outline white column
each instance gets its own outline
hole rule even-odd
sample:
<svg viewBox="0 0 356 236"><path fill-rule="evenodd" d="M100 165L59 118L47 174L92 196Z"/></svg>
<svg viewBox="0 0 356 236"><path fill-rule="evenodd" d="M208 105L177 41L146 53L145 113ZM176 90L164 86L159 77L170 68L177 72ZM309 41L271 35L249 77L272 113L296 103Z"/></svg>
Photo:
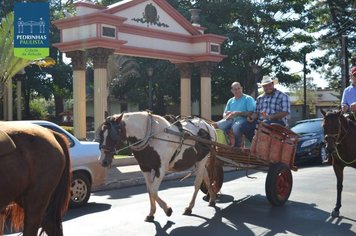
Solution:
<svg viewBox="0 0 356 236"><path fill-rule="evenodd" d="M201 77L201 117L206 119L211 120L211 77Z"/></svg>
<svg viewBox="0 0 356 236"><path fill-rule="evenodd" d="M73 73L73 117L74 135L79 139L85 139L86 137L86 87L85 74L85 70L74 70Z"/></svg>
<svg viewBox="0 0 356 236"><path fill-rule="evenodd" d="M82 51L72 51L65 54L72 59L73 71L73 120L74 136L80 139L86 139L86 80L85 82L86 74L86 60L87 62L86 54Z"/></svg>
<svg viewBox="0 0 356 236"><path fill-rule="evenodd" d="M97 68L95 69L94 70L94 127L95 131L104 121L105 117L105 111L107 111L107 98L108 94L107 89L107 72L106 68Z"/></svg>
<svg viewBox="0 0 356 236"><path fill-rule="evenodd" d="M22 102L21 104L22 95L21 90L22 92L22 85L21 80L18 79L17 81L16 90L17 106L17 120L22 120Z"/></svg>
<svg viewBox="0 0 356 236"><path fill-rule="evenodd" d="M7 119L8 121L12 121L13 119L13 95L12 82L12 78L10 78L7 82Z"/></svg>
<svg viewBox="0 0 356 236"><path fill-rule="evenodd" d="M183 116L191 116L192 111L191 96L191 76L193 68L193 64L189 63L178 63L180 64L176 64L176 66L179 70L181 79L180 80L180 115Z"/></svg>
<svg viewBox="0 0 356 236"><path fill-rule="evenodd" d="M5 84L1 85L4 86L3 89L3 119L6 120L7 120L8 116L8 101L7 103L8 98L7 94L8 92L7 88L7 84Z"/></svg>
<svg viewBox="0 0 356 236"><path fill-rule="evenodd" d="M191 116L191 79L189 78L181 78L180 81L180 87L181 85L180 91L181 99L180 110L181 116Z"/></svg>

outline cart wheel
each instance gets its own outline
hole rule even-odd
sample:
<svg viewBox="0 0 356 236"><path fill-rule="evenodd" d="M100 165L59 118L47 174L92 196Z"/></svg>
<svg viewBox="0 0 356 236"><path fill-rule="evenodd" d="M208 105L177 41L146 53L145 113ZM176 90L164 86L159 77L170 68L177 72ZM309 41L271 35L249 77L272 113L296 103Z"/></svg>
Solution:
<svg viewBox="0 0 356 236"><path fill-rule="evenodd" d="M215 167L216 172L216 176L213 180L212 187L213 185L213 192L217 194L220 190L222 186L224 177L223 166L220 164L216 164ZM205 181L203 181L200 188L201 191L206 194L208 193L208 190L204 182Z"/></svg>
<svg viewBox="0 0 356 236"><path fill-rule="evenodd" d="M265 190L267 198L270 203L275 206L282 206L288 199L290 195L292 189L293 181L291 171L287 165L283 163L275 163L277 164L272 164L269 168L265 184Z"/></svg>

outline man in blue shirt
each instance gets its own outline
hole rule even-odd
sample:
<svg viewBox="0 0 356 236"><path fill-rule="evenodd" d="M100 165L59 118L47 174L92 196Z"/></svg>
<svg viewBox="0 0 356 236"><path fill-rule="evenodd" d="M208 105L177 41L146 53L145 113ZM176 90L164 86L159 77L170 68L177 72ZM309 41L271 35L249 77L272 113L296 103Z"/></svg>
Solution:
<svg viewBox="0 0 356 236"><path fill-rule="evenodd" d="M341 103L342 111L345 112L356 112L356 66L353 66L350 71L350 86L344 89L342 98Z"/></svg>
<svg viewBox="0 0 356 236"><path fill-rule="evenodd" d="M285 126L288 126L287 117L290 113L290 99L288 95L278 90L274 86L274 81L269 76L263 76L260 86L263 86L264 93L256 99L256 107L255 111L251 116L247 117L247 121L242 125L241 132L245 135L247 139L252 140L256 126L258 122L263 121L268 124L275 123Z"/></svg>
<svg viewBox="0 0 356 236"><path fill-rule="evenodd" d="M231 86L231 91L235 97L230 98L227 103L225 107L223 115L223 119L217 122L216 125L218 128L226 132L231 128L233 132L235 140L235 147L241 147L241 140L242 136L241 131L241 125L246 121L246 117L252 114L255 109L255 103L254 99L250 96L243 93L243 89L239 82L234 82Z"/></svg>

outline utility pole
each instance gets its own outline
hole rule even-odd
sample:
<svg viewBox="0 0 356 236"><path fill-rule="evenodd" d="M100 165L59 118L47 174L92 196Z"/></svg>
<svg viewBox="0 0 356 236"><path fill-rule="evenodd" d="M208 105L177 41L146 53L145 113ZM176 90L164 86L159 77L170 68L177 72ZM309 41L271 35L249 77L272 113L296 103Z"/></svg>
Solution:
<svg viewBox="0 0 356 236"><path fill-rule="evenodd" d="M341 87L341 91L340 92L342 97L342 95L344 90L349 84L348 62L347 47L347 43L348 39L347 35L342 35L341 41L342 45L341 54L341 64L342 76Z"/></svg>
<svg viewBox="0 0 356 236"><path fill-rule="evenodd" d="M303 115L303 119L306 119L306 115L307 99L307 94L306 77L306 72L307 74L306 67L306 53L304 53L304 57L303 61L304 59L303 66L303 88L304 92L303 107L303 112L302 110L303 114L301 115Z"/></svg>

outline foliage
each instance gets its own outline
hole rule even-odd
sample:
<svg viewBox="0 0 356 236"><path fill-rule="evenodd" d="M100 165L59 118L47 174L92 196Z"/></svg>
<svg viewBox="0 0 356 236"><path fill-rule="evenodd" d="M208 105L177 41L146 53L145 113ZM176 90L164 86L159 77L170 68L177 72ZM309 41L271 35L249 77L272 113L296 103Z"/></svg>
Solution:
<svg viewBox="0 0 356 236"><path fill-rule="evenodd" d="M356 48L356 43L355 4L355 0L327 0L325 1L314 1L310 11L313 14L314 18L309 27L310 32L315 32L319 34L318 46L324 53L312 60L314 61L313 68L319 71L329 83L330 87L335 88L340 88L341 82L341 39L344 34L348 37L348 52L347 57L349 58L352 56L350 52L355 52Z"/></svg>
<svg viewBox="0 0 356 236"><path fill-rule="evenodd" d="M61 126L64 130L65 128L65 130L73 135L74 135L74 127L70 126Z"/></svg>
<svg viewBox="0 0 356 236"><path fill-rule="evenodd" d="M235 1L178 1L170 1L170 3L189 19L188 11L192 8L196 8L201 9L200 20L200 24L207 28L206 33L211 33L228 36L227 41L223 44L222 51L227 57L221 62L213 73L212 83L213 103L224 103L232 94L226 93L232 82L239 81L244 87L245 93L252 93L255 87L255 83L256 75L258 80L264 75L273 75L277 77L280 83L287 85L297 82L299 78L290 74L289 69L285 64L288 61L303 62L304 54L315 50L314 39L304 31L311 16L304 6L310 2L309 0L295 1L279 1L275 0L265 1L251 1L247 0ZM257 75L253 74L251 65L254 64L260 66L261 70ZM305 43L302 50L296 47L300 43Z"/></svg>
<svg viewBox="0 0 356 236"><path fill-rule="evenodd" d="M46 119L49 114L48 113L49 108L50 104L44 99L38 98L40 99L32 99L30 102L30 109L31 107L30 117L28 117L26 118L33 119L39 119L43 120Z"/></svg>
<svg viewBox="0 0 356 236"><path fill-rule="evenodd" d="M291 85L290 86L291 95L297 97L296 104L303 104L304 102L304 82L305 81L301 80L296 83ZM315 104L316 102L316 91L317 87L316 84L312 83L312 78L306 78L306 90L307 92L306 97L307 99L306 104Z"/></svg>
<svg viewBox="0 0 356 236"><path fill-rule="evenodd" d="M17 73L23 69L26 66L32 61L21 58L15 57L13 52L14 48L13 42L14 34L14 15L12 11L11 13L7 14L5 18L2 19L0 29L0 83L3 84L5 83Z"/></svg>
<svg viewBox="0 0 356 236"><path fill-rule="evenodd" d="M179 77L174 65L166 61L115 55L109 59L108 71L110 83L110 93L117 98L123 101L128 101L139 104L140 109L146 109L147 105L146 103L148 95L148 75L146 71L148 67L153 67L153 73L152 77L153 85L153 109L156 114L165 114L165 107L171 103L178 103L179 92L176 88L179 87Z"/></svg>

